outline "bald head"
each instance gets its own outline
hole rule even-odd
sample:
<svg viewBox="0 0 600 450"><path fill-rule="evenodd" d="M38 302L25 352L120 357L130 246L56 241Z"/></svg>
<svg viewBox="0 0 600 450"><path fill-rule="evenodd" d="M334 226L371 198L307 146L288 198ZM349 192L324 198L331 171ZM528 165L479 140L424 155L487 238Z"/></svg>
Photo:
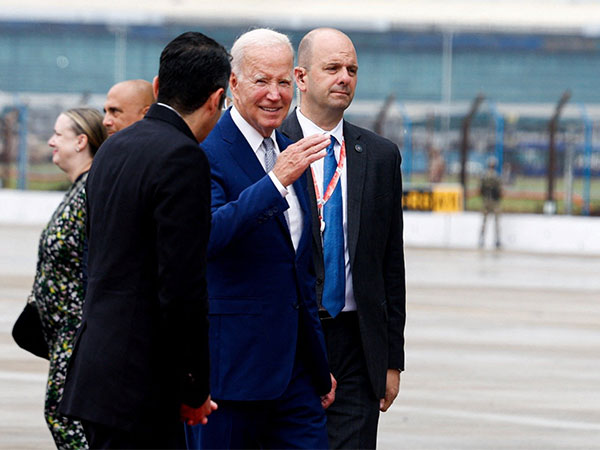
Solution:
<svg viewBox="0 0 600 450"><path fill-rule="evenodd" d="M149 81L138 79L140 80L128 80L115 84L108 92L104 108L105 115L103 123L110 135L142 119L152 103L155 102L152 85Z"/></svg>
<svg viewBox="0 0 600 450"><path fill-rule="evenodd" d="M328 28L318 28L307 33L301 41L298 50L298 65L294 71L297 86L301 94L300 107L302 113L320 127L325 130L331 130L342 118L344 112L352 102L357 81L358 62L354 45L348 36L339 30Z"/></svg>
<svg viewBox="0 0 600 450"><path fill-rule="evenodd" d="M302 39L298 48L298 65L302 67L309 68L312 62L313 52L314 46L316 45L320 46L329 39L333 39L337 42L344 41L350 45L354 49L352 42L348 36L339 30L332 28L317 28L307 33Z"/></svg>

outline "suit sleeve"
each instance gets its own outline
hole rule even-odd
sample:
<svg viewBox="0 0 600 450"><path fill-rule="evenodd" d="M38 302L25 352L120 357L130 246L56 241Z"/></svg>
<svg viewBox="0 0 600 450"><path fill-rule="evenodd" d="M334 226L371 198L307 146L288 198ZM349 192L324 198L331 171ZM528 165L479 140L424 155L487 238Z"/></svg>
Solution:
<svg viewBox="0 0 600 450"><path fill-rule="evenodd" d="M389 351L388 368L404 370L404 331L406 318L405 293L405 269L403 243L402 191L401 164L401 158L399 150L395 146L396 154L393 185L394 205L390 235L387 245L384 263L384 276L388 310L388 335Z"/></svg>
<svg viewBox="0 0 600 450"><path fill-rule="evenodd" d="M198 407L205 401L209 393L208 313L208 298L206 280L206 253L210 229L210 175L208 163L204 154L194 145L190 144L168 153L159 169L154 196L154 218L156 230L156 251L158 260L157 275L161 328L161 345L173 367L182 402L192 407Z"/></svg>
<svg viewBox="0 0 600 450"><path fill-rule="evenodd" d="M288 202L279 192L268 175L242 190L237 198L230 194L231 186L238 183L228 179L229 175L214 158L210 158L211 167L212 217L212 232L209 239L208 258L218 255L221 251L251 231L271 220L289 208Z"/></svg>

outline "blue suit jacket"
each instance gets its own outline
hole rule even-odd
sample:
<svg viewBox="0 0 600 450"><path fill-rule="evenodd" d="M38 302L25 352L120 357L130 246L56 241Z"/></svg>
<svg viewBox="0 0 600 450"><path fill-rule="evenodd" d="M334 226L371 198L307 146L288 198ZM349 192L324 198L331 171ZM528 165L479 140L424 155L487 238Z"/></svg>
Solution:
<svg viewBox="0 0 600 450"><path fill-rule="evenodd" d="M301 357L310 371L319 395L327 393L331 387L323 335L317 313L311 242L311 220L305 174L293 184L303 213L303 229L297 252L294 248L283 212L290 207L263 169L255 154L227 111L202 144L211 165L212 203L212 228L209 242L207 276L209 295L209 336L211 359L211 394L213 398L225 400L264 400L278 398L289 384L296 356ZM277 132L277 142L282 151L291 142Z"/></svg>

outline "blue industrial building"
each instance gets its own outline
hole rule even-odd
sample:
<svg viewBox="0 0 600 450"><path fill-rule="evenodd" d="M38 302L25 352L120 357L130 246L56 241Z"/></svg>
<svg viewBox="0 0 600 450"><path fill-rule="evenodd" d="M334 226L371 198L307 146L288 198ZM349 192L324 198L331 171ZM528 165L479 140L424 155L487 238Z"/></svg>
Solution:
<svg viewBox="0 0 600 450"><path fill-rule="evenodd" d="M141 78L150 79L156 74L160 51L168 41L178 34L191 29L204 32L229 47L240 33L247 30L248 26L212 26L199 24L127 25L21 22L0 22L0 91L40 93L103 93L119 79ZM566 89L571 89L573 102L600 103L600 38L576 35L464 32L454 32L452 36L451 101L468 101L480 92L498 102L512 103L555 102ZM443 100L443 52L445 35L438 31L410 31L406 30L362 31L347 29L356 46L359 57L360 77L357 93L357 100L381 100L393 93L398 101L418 101L437 102ZM295 46L307 29L279 29L292 37Z"/></svg>

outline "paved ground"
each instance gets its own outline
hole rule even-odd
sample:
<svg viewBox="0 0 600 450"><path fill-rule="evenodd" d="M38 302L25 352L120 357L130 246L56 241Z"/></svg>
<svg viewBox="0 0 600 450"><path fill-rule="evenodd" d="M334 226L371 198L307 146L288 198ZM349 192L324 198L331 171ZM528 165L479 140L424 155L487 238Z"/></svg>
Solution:
<svg viewBox="0 0 600 450"><path fill-rule="evenodd" d="M541 256L488 251L456 251L408 249L406 257L408 270L408 320L406 332L407 369L402 378L401 393L390 411L381 417L379 449L600 449L600 258L583 258L559 256ZM0 226L0 449L53 448L53 443L43 421L43 399L46 363L17 348L9 335L12 324L23 306L32 280L39 229Z"/></svg>

